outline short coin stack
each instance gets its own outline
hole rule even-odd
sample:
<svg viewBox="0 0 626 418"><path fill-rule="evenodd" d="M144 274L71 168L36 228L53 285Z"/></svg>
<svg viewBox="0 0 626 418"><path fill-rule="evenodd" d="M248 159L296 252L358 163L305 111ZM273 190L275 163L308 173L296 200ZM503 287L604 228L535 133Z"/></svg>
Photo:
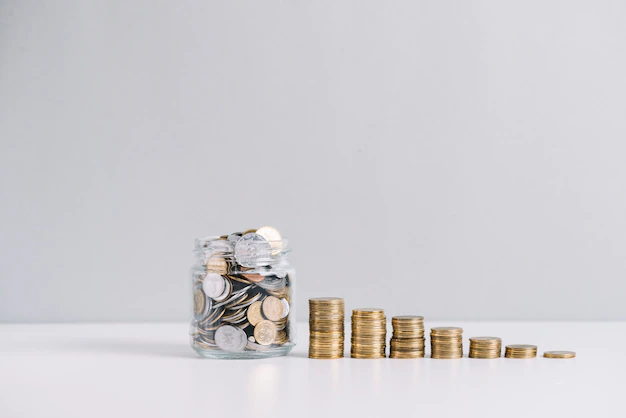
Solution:
<svg viewBox="0 0 626 418"><path fill-rule="evenodd" d="M462 358L463 354L462 341L462 335L463 329L459 327L436 327L431 329L430 339L431 337L431 358L442 359L455 359Z"/></svg>
<svg viewBox="0 0 626 418"><path fill-rule="evenodd" d="M537 354L537 346L533 345L518 344L516 345L509 345L505 347L505 357L508 358L526 359L531 358L535 358Z"/></svg>
<svg viewBox="0 0 626 418"><path fill-rule="evenodd" d="M368 308L366 309L353 309L352 322L351 357L369 359L386 357L386 318L383 309Z"/></svg>
<svg viewBox="0 0 626 418"><path fill-rule="evenodd" d="M575 352L569 351L564 351L560 350L562 351L548 351L544 352L543 357L545 358L562 359L566 359L575 358L576 354Z"/></svg>
<svg viewBox="0 0 626 418"><path fill-rule="evenodd" d="M502 342L500 338L496 337L473 337L469 339L470 343L469 356L470 358L487 359L499 358L501 356Z"/></svg>
<svg viewBox="0 0 626 418"><path fill-rule="evenodd" d="M424 357L424 345L425 345L423 316L397 316L392 318L393 334L390 343L390 358L419 358Z"/></svg>
<svg viewBox="0 0 626 418"><path fill-rule="evenodd" d="M328 297L324 298L315 298L309 300L309 308L310 312L309 321L310 328L309 351L309 358L320 359L335 359L344 357L344 342L345 338L344 329L344 317L345 313L344 302L343 298L335 298Z"/></svg>

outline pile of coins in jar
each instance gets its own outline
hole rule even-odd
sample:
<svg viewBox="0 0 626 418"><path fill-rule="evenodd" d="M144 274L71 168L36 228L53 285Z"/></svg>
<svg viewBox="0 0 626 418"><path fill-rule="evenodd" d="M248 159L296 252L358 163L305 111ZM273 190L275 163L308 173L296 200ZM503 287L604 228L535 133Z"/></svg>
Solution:
<svg viewBox="0 0 626 418"><path fill-rule="evenodd" d="M309 321L310 329L309 358L318 359L337 359L343 357L344 333L344 300L340 298L326 297L309 299L310 314ZM377 359L386 357L386 318L383 309L373 308L361 308L352 310L351 358ZM391 317L393 332L390 342L389 358L400 359L425 358L424 317L413 315ZM459 359L463 357L463 329L459 327L433 327L430 332L431 344L431 359ZM469 359L495 359L502 357L502 340L498 337L470 337ZM516 344L505 347L505 357L513 359L527 359L536 357L537 347L533 345ZM545 351L544 358L569 359L576 356L573 351Z"/></svg>
<svg viewBox="0 0 626 418"><path fill-rule="evenodd" d="M292 304L294 274L282 260L287 251L286 242L275 228L266 226L255 230L196 240L195 252L200 264L193 271L193 316L191 324L192 347L202 354L206 354L204 350L219 352L229 353L225 357L235 357L232 353L255 352L266 353L293 346L292 334L295 330L290 325L290 318L293 314Z"/></svg>

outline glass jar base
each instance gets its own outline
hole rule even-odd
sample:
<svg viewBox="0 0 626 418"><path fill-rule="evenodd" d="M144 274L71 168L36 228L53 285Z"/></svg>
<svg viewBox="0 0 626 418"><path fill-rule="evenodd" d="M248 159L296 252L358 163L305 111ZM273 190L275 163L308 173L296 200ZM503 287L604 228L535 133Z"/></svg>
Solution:
<svg viewBox="0 0 626 418"><path fill-rule="evenodd" d="M192 343L192 348L202 357L217 359L256 359L278 357L287 355L293 348L296 344L285 344L279 347L268 347L267 350L259 351L246 349L245 351L237 352L228 352L215 349L209 349L193 344Z"/></svg>

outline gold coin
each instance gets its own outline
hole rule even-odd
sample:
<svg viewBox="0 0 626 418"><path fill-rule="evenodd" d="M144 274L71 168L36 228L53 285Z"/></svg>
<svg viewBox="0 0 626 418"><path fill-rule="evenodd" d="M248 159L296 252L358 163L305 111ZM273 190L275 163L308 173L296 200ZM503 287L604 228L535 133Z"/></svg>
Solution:
<svg viewBox="0 0 626 418"><path fill-rule="evenodd" d="M211 255L207 261L206 264L207 271L213 273L224 274L228 273L228 264L226 260L222 257L217 255Z"/></svg>
<svg viewBox="0 0 626 418"><path fill-rule="evenodd" d="M485 343L483 344L490 343L501 343L501 339L497 337L473 337L469 338L470 342L479 343Z"/></svg>
<svg viewBox="0 0 626 418"><path fill-rule="evenodd" d="M384 311L383 309L375 308L360 308L358 309L353 309L353 316L358 316L360 315L365 316L369 316L384 315Z"/></svg>
<svg viewBox="0 0 626 418"><path fill-rule="evenodd" d="M506 349L515 350L537 350L537 346L533 345L521 344L515 344L513 345L508 345L507 344Z"/></svg>
<svg viewBox="0 0 626 418"><path fill-rule="evenodd" d="M273 322L267 320L263 320L258 322L254 329L254 336L258 344L263 345L269 345L273 343L276 339L277 335L277 331L276 327Z"/></svg>
<svg viewBox="0 0 626 418"><path fill-rule="evenodd" d="M423 316L405 315L403 316L396 316L392 317L392 322L411 322L409 323L418 322L423 322L424 319Z"/></svg>
<svg viewBox="0 0 626 418"><path fill-rule="evenodd" d="M262 312L266 318L272 321L276 321L280 320L283 314L284 307L281 301L276 297L272 296L268 296L262 303Z"/></svg>
<svg viewBox="0 0 626 418"><path fill-rule="evenodd" d="M341 304L345 303L343 298L333 297L320 297L318 298L311 298L309 299L309 303L316 304Z"/></svg>
<svg viewBox="0 0 626 418"><path fill-rule="evenodd" d="M460 334L464 331L461 327L433 327L435 328L431 328L431 334L439 335Z"/></svg>
<svg viewBox="0 0 626 418"><path fill-rule="evenodd" d="M554 358L561 359L574 358L576 355L576 353L571 351L545 351L543 355L544 358Z"/></svg>
<svg viewBox="0 0 626 418"><path fill-rule="evenodd" d="M255 231L256 233L264 238L269 242L271 249L271 254L274 256L280 254L284 247L281 235L278 230L270 226L263 226Z"/></svg>
<svg viewBox="0 0 626 418"><path fill-rule="evenodd" d="M203 313L206 305L206 298L204 293L201 289L197 289L194 293L194 310L195 314L199 315Z"/></svg>
<svg viewBox="0 0 626 418"><path fill-rule="evenodd" d="M256 326L258 323L264 319L262 314L261 311L262 301L252 303L248 308L247 311L247 318L249 322L252 326Z"/></svg>

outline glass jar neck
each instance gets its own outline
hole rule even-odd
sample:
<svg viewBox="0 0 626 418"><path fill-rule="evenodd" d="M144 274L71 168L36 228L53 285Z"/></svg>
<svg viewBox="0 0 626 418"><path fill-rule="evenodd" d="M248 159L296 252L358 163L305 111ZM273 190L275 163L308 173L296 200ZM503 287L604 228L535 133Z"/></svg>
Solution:
<svg viewBox="0 0 626 418"><path fill-rule="evenodd" d="M226 269L230 271L236 269L243 272L251 270L266 269L288 264L287 258L291 250L287 238L279 241L269 241L254 233L236 236L221 237L215 236L204 238L199 238L195 240L194 254L199 261L207 266L207 270L219 270Z"/></svg>

